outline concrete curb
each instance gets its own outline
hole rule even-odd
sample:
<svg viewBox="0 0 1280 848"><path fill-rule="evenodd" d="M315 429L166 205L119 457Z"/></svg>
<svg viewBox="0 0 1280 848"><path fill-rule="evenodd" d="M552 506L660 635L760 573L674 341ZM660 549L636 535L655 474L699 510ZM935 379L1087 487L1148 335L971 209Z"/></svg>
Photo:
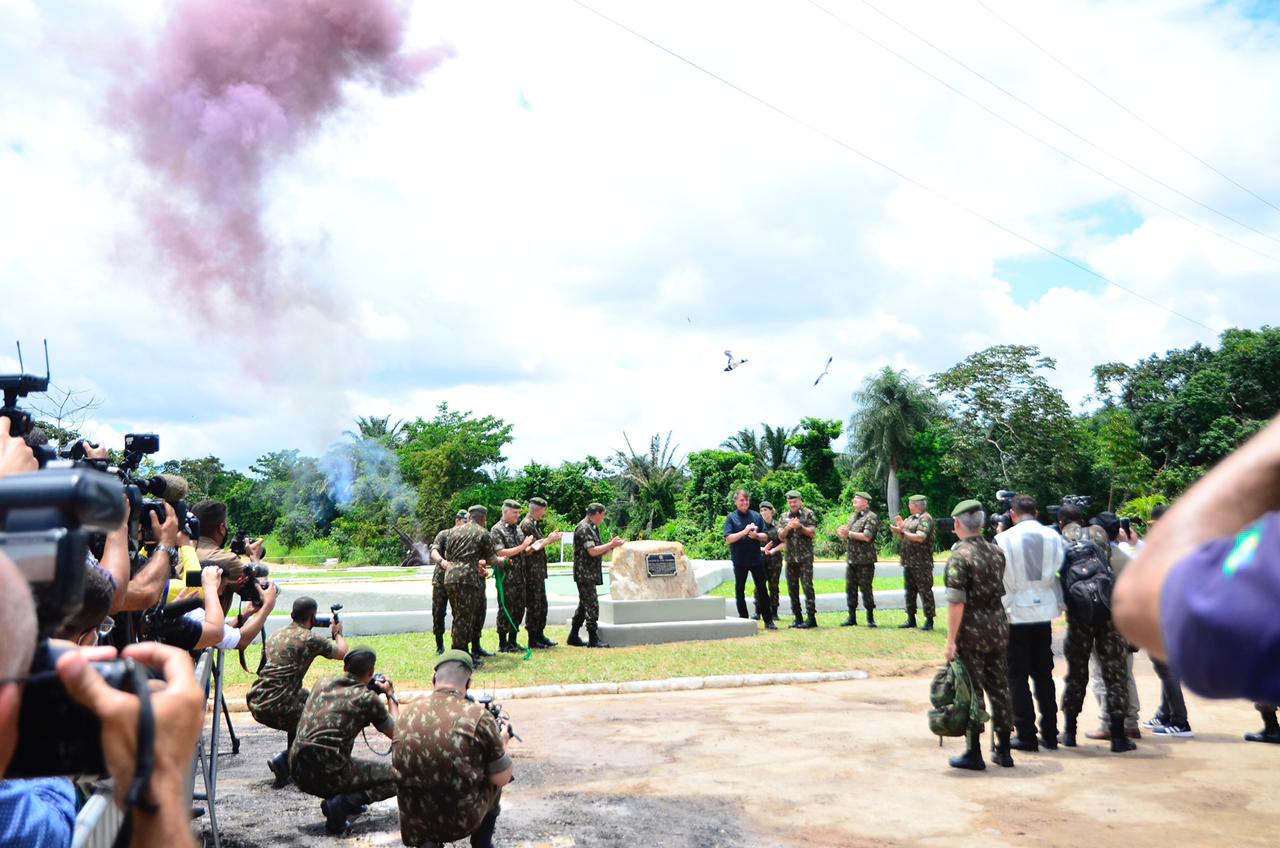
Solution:
<svg viewBox="0 0 1280 848"><path fill-rule="evenodd" d="M710 689L722 689L774 685L794 685L869 679L870 675L862 670L832 672L767 673L697 677L684 677L650 680L570 684L555 684L494 690L491 692L475 686L472 691L486 695L491 695L498 701L538 698L604 695L641 694ZM247 707L241 699L226 702L231 713L248 713ZM424 697L430 694L429 690L407 690L399 694L405 699Z"/></svg>

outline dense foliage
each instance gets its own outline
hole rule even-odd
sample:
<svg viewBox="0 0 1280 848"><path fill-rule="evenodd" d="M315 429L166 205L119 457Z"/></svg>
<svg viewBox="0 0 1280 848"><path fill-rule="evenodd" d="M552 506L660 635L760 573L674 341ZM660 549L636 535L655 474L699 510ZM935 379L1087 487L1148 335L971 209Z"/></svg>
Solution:
<svg viewBox="0 0 1280 848"><path fill-rule="evenodd" d="M592 501L608 506L607 533L682 541L696 557L725 558L721 524L738 487L785 509L784 493L797 488L820 516L819 555L838 555L835 528L847 518L854 490L873 491L881 514L898 512L907 494L924 493L939 516L961 497L976 497L993 508L997 489L1027 491L1047 505L1067 494L1092 495L1096 510L1109 508L1144 522L1155 505L1175 497L1280 410L1280 329L1228 330L1217 349L1199 345L1127 364L1107 363L1094 368L1095 390L1086 413L1075 413L1049 379L1057 364L1033 346L1003 345L988 348L923 381L888 368L872 374L853 396L845 454L831 447L844 430L842 421L807 417L793 425L744 428L728 436L719 447L680 455L671 434L656 434L638 451L625 435L623 446L604 460L591 456L550 467L533 461L512 473L503 452L513 439L511 425L493 416L477 417L442 404L432 417L393 422L387 417L364 417L320 458L285 449L259 457L245 473L227 468L216 456L166 461L161 468L187 478L193 501L209 496L227 502L231 526L259 534L272 533L277 543L292 549L321 550L345 559L394 564L402 558L393 523L426 538L451 522L453 511L480 502L494 511L505 498L546 497L551 528L571 528ZM73 438L60 420L56 435Z"/></svg>

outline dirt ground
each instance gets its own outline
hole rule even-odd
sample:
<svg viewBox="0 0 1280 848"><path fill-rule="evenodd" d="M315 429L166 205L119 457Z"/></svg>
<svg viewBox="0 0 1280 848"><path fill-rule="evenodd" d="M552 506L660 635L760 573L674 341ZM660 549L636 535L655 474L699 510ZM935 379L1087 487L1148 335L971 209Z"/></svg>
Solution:
<svg viewBox="0 0 1280 848"><path fill-rule="evenodd" d="M1280 746L1243 743L1241 736L1261 723L1249 704L1191 699L1188 708L1196 739L1168 739L1144 735L1136 752L1112 756L1102 742L1083 740L1079 749L1014 755L1017 767L969 774L947 768L946 758L959 751L960 740L948 740L942 749L926 728L928 674L835 683L643 695L517 700L506 705L524 742L511 744L517 780L505 791L496 844L510 848L645 846L728 848L967 845L1120 846L1275 845L1280 828L1280 796L1275 792ZM224 846L400 845L395 800L375 804L344 839L325 836L317 798L270 787L265 760L283 745L283 733L258 728L242 713L234 719L244 742L235 757L224 740L218 808ZM1158 701L1158 683L1144 654L1136 662L1144 718ZM1094 724L1096 706L1091 693L1081 720L1081 733ZM371 732L369 740L384 751L388 740ZM356 755L373 756L359 740Z"/></svg>

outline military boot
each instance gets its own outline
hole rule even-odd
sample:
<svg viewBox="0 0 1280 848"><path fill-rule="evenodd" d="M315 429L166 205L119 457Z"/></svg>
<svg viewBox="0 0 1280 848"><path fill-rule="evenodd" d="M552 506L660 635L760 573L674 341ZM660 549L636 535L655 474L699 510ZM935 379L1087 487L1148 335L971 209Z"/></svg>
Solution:
<svg viewBox="0 0 1280 848"><path fill-rule="evenodd" d="M586 646L579 634L580 623L574 623L571 627L567 642L569 646L581 647Z"/></svg>
<svg viewBox="0 0 1280 848"><path fill-rule="evenodd" d="M985 770L986 766L981 754L980 739L980 732L971 729L966 735L968 746L963 754L950 758L949 765L954 768L978 771Z"/></svg>
<svg viewBox="0 0 1280 848"><path fill-rule="evenodd" d="M495 656L494 654L485 650L481 645L480 641L478 638L472 642L472 648L471 652L473 656L482 658Z"/></svg>
<svg viewBox="0 0 1280 848"><path fill-rule="evenodd" d="M1135 750L1137 746L1129 737L1125 729L1123 712L1110 715L1110 750L1114 753L1121 753Z"/></svg>
<svg viewBox="0 0 1280 848"><path fill-rule="evenodd" d="M917 627L915 613L909 613L908 616L907 621L900 625L899 624L899 629L912 629Z"/></svg>
<svg viewBox="0 0 1280 848"><path fill-rule="evenodd" d="M794 621L795 622L788 626L792 629L803 629L807 627L801 614L797 613Z"/></svg>
<svg viewBox="0 0 1280 848"><path fill-rule="evenodd" d="M349 818L360 815L367 810L364 801L364 793L350 793L333 796L321 802L321 808L326 820L326 831L332 835L342 835L350 828Z"/></svg>
<svg viewBox="0 0 1280 848"><path fill-rule="evenodd" d="M444 653L444 639L443 634L435 634L436 654L439 655Z"/></svg>
<svg viewBox="0 0 1280 848"><path fill-rule="evenodd" d="M856 616L856 610L851 610L846 620L842 622L840 626L846 627L851 626L857 626L858 624Z"/></svg>
<svg viewBox="0 0 1280 848"><path fill-rule="evenodd" d="M868 628L877 628L874 616L874 612L871 608L866 611L866 619Z"/></svg>
<svg viewBox="0 0 1280 848"><path fill-rule="evenodd" d="M992 754L992 759L994 763L1007 768L1014 767L1014 762L1011 755L1011 735L1010 731L1003 731L998 734L998 743L993 747Z"/></svg>
<svg viewBox="0 0 1280 848"><path fill-rule="evenodd" d="M1040 746L1033 728L1029 734L1025 735L1020 731L1010 743L1011 750L1016 750L1029 753L1038 752Z"/></svg>
<svg viewBox="0 0 1280 848"><path fill-rule="evenodd" d="M1247 733L1244 737L1246 741L1267 743L1280 744L1280 723L1277 719L1276 709L1266 709L1258 708L1264 722L1262 731Z"/></svg>
<svg viewBox="0 0 1280 848"><path fill-rule="evenodd" d="M558 644L558 643L546 637L544 631L539 631L538 635L540 646L545 649L555 648Z"/></svg>
<svg viewBox="0 0 1280 848"><path fill-rule="evenodd" d="M806 628L818 628L818 624L816 620L816 613L809 613L807 617L806 624Z"/></svg>
<svg viewBox="0 0 1280 848"><path fill-rule="evenodd" d="M593 630L589 630L587 647L592 648L610 648L611 646L600 639L597 631Z"/></svg>
<svg viewBox="0 0 1280 848"><path fill-rule="evenodd" d="M1077 731L1077 716L1066 716L1064 730L1060 737L1060 742L1063 747L1077 747L1077 741L1076 737Z"/></svg>
<svg viewBox="0 0 1280 848"><path fill-rule="evenodd" d="M284 750L268 761L268 766L274 777L273 788L280 789L287 785L290 781L290 777L288 759L288 750Z"/></svg>
<svg viewBox="0 0 1280 848"><path fill-rule="evenodd" d="M932 631L934 628L934 618L931 616L927 616L925 619L925 623L921 629L924 631Z"/></svg>

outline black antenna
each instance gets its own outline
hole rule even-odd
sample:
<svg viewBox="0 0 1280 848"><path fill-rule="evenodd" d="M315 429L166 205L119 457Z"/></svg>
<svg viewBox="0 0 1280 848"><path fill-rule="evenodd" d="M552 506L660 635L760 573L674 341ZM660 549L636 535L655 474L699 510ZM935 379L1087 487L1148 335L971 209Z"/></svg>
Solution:
<svg viewBox="0 0 1280 848"><path fill-rule="evenodd" d="M46 360L46 384L51 378L51 374L47 340L47 338L43 340L44 352ZM20 371L21 369L21 360L20 362Z"/></svg>
<svg viewBox="0 0 1280 848"><path fill-rule="evenodd" d="M19 363L19 372L24 374L25 370L21 350L20 341L16 341L18 359Z"/></svg>

